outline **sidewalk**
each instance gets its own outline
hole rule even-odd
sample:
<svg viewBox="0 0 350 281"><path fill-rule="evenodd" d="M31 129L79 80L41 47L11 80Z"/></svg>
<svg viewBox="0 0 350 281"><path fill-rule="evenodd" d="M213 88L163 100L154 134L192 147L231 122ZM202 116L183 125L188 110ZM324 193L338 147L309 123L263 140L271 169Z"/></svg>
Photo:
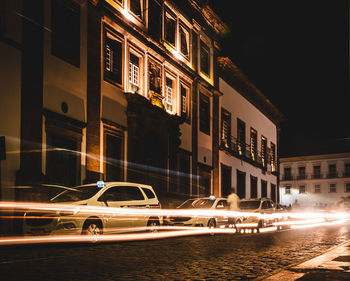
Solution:
<svg viewBox="0 0 350 281"><path fill-rule="evenodd" d="M350 240L344 243L331 249L323 254L312 259L297 265L292 266L287 269L281 271L272 276L263 280L274 281L289 281L298 280L302 281L317 280L333 280L350 280Z"/></svg>

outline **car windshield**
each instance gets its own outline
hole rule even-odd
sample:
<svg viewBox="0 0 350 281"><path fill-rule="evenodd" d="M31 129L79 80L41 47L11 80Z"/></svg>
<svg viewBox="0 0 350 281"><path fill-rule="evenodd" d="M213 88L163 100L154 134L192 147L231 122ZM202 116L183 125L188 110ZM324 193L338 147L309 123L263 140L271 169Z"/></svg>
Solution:
<svg viewBox="0 0 350 281"><path fill-rule="evenodd" d="M196 208L211 208L213 205L215 201L216 200L204 199L191 199L186 201L177 208L183 209Z"/></svg>
<svg viewBox="0 0 350 281"><path fill-rule="evenodd" d="M260 205L260 201L258 200L252 200L248 201L241 201L239 205L239 208L243 210L253 210L258 209Z"/></svg>
<svg viewBox="0 0 350 281"><path fill-rule="evenodd" d="M91 186L77 187L73 189L73 188L62 192L56 196L51 199L50 202L54 203L63 202L71 202L85 200L90 198L96 194L101 188L96 185Z"/></svg>

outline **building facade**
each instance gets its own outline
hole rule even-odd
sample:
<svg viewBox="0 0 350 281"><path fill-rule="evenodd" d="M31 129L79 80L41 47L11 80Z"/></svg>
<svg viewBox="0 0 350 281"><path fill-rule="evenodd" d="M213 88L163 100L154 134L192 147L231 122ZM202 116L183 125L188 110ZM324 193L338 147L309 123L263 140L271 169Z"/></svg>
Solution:
<svg viewBox="0 0 350 281"><path fill-rule="evenodd" d="M338 154L330 154L281 158L281 162L280 202L286 205L293 205L297 201L300 206L307 208L320 207L324 208L333 206L339 202L342 197L346 197L350 195L350 153L340 153Z"/></svg>
<svg viewBox="0 0 350 281"><path fill-rule="evenodd" d="M21 199L9 187L40 182L70 186L101 180L112 181L130 181L151 184L164 202L170 197L183 199L190 196L227 195L227 187L222 189L222 165L233 166L246 160L246 150L244 156L233 154L227 158L221 137L221 117L225 109L246 124L247 131L251 126L257 131L256 156L258 160L248 161L250 169L259 169L267 175L260 178L268 184L277 184L276 177L268 173L278 171L278 117L274 116L272 121L242 97L242 93L233 89L236 85L228 87L219 77L217 60L223 33L227 33L227 27L204 1L188 0L50 0L44 1L0 0L0 56L1 62L0 145L0 180L3 199ZM236 101L254 113L249 117L244 115L244 109L236 113ZM270 163L267 156L273 143L274 160ZM264 108L266 104L265 99L258 99L254 102ZM248 133L244 142L240 133L241 147L250 142ZM262 161L257 149L258 145L264 148ZM261 117L263 121L256 123L253 119ZM231 127L235 131L236 121ZM240 168L243 173L249 172Z"/></svg>

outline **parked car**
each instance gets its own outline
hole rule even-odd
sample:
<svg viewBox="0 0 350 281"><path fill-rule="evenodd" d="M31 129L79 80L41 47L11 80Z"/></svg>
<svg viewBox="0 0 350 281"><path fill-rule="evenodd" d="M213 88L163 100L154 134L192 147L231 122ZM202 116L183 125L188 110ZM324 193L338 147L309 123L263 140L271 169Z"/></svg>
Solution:
<svg viewBox="0 0 350 281"><path fill-rule="evenodd" d="M96 235L111 232L119 232L124 228L130 230L130 227L138 227L147 226L151 228L160 224L161 218L157 217L126 215L121 215L117 212L108 212L104 213L97 212L93 214L85 213L77 207L76 212L74 209L65 211L55 210L43 212L35 210L30 210L25 213L24 218L24 225L23 229L25 234L79 234ZM161 205L152 187L148 185L126 182L104 182L100 181L96 183L78 186L73 188L69 188L55 196L48 202L62 204L82 205L102 207L121 207L144 208L160 208Z"/></svg>
<svg viewBox="0 0 350 281"><path fill-rule="evenodd" d="M246 224L255 223L257 224L256 229L258 230L264 227L273 225L273 222L276 222L276 218L272 217L262 218L261 219L260 214L268 214L266 215L272 214L276 212L275 204L271 199L267 198L254 198L250 199L245 199L240 201L239 206L242 212L256 213L258 215L256 216L248 216L244 217L242 224L243 228L245 223Z"/></svg>
<svg viewBox="0 0 350 281"><path fill-rule="evenodd" d="M197 226L214 227L227 226L228 222L228 216L219 217L214 214L211 216L206 217L192 216L168 216L164 218L164 225L181 226ZM223 210L227 210L227 199L213 196L208 197L188 199L176 208L178 209L192 209Z"/></svg>

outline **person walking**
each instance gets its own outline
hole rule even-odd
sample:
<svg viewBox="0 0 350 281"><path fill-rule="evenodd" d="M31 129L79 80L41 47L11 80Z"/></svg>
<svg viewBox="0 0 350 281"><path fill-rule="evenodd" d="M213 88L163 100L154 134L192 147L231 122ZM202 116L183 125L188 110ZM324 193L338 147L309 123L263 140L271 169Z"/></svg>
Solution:
<svg viewBox="0 0 350 281"><path fill-rule="evenodd" d="M227 199L228 207L228 209L231 211L236 211L234 212L240 211L239 204L240 200L239 196L235 193L235 188L231 188L231 195L230 193ZM236 217L229 216L228 221L229 227L233 227L233 226L237 229L236 225L237 219Z"/></svg>

